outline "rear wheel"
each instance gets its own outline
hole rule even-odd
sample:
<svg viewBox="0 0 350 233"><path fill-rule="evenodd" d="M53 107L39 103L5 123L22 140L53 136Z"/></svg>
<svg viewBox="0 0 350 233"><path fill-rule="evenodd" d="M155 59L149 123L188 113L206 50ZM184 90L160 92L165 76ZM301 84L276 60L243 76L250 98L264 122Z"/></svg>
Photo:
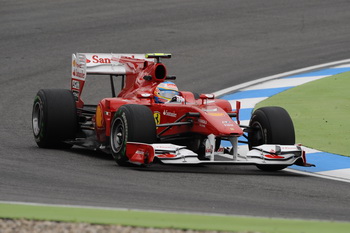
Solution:
<svg viewBox="0 0 350 233"><path fill-rule="evenodd" d="M111 152L115 160L119 165L124 166L128 164L128 158L126 154L126 142L137 142L146 143L150 144L156 142L156 126L152 111L148 107L141 105L128 104L121 106L115 114L112 121L110 140Z"/></svg>
<svg viewBox="0 0 350 233"><path fill-rule="evenodd" d="M291 145L295 145L295 137L294 126L291 118L286 110L280 107L264 107L256 110L252 115L249 126L251 131L248 134L248 140L249 148L252 149L252 147L257 146L264 144L272 144ZM258 168L265 171L273 171L282 170L288 166L274 165L257 165Z"/></svg>
<svg viewBox="0 0 350 233"><path fill-rule="evenodd" d="M42 148L70 148L72 145L65 143L64 140L74 139L76 135L78 126L75 102L72 92L70 90L62 89L42 89L37 94L34 101L32 115L32 127L35 140L38 146Z"/></svg>

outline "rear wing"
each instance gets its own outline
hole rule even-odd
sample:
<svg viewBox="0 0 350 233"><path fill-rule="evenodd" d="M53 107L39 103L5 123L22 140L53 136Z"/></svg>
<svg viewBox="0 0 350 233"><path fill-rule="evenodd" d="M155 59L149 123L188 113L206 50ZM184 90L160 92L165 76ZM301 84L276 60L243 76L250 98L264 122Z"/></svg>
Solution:
<svg viewBox="0 0 350 233"><path fill-rule="evenodd" d="M157 61L153 58L148 58L147 54L124 54L102 53L77 53L72 55L72 72L73 78L80 79L85 79L87 74L102 74L123 75L135 73L139 69L143 69L145 61L149 62L153 62Z"/></svg>
<svg viewBox="0 0 350 233"><path fill-rule="evenodd" d="M88 74L99 75L121 75L134 74L140 71L146 66L148 62L157 62L156 58L148 55L149 54L124 54L102 53L77 53L72 55L72 66L71 89L75 98L78 108L84 104L81 99L81 95L86 78Z"/></svg>
<svg viewBox="0 0 350 233"><path fill-rule="evenodd" d="M124 84L124 76L131 74L136 74L140 72L147 67L150 63L159 63L159 58L171 58L171 54L160 53L140 54L126 54L120 53L116 54L112 53L76 53L72 55L72 66L71 89L77 103L78 108L82 107L84 104L81 99L81 95L86 78L87 74L102 75L109 75L111 80L112 95L115 96L113 80L113 76L123 76L122 81L122 87Z"/></svg>

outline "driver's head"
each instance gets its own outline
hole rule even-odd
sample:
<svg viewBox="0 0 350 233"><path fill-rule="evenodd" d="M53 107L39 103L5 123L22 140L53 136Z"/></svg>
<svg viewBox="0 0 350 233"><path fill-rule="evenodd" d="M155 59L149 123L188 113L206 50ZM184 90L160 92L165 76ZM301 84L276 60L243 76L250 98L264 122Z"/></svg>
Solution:
<svg viewBox="0 0 350 233"><path fill-rule="evenodd" d="M179 95L179 92L177 86L172 82L167 81L159 84L156 88L154 92L154 96L156 104L157 103L165 103L170 101L175 95Z"/></svg>

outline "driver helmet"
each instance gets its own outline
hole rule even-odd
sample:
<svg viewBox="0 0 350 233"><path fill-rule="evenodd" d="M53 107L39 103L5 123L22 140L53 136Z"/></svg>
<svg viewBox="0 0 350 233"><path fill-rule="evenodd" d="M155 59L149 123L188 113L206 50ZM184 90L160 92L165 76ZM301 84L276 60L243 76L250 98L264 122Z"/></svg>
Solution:
<svg viewBox="0 0 350 233"><path fill-rule="evenodd" d="M154 96L156 104L157 103L165 103L170 101L174 96L179 95L179 92L177 87L175 83L168 81L167 81L159 84L156 88L154 92Z"/></svg>

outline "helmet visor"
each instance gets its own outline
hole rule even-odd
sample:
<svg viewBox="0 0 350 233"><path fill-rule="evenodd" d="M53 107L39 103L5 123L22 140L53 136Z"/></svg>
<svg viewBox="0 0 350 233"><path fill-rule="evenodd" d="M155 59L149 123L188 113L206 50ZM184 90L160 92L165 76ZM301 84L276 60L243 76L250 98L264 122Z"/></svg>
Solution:
<svg viewBox="0 0 350 233"><path fill-rule="evenodd" d="M178 91L170 90L161 90L160 92L160 96L165 98L169 100L171 99L176 95L178 95Z"/></svg>

